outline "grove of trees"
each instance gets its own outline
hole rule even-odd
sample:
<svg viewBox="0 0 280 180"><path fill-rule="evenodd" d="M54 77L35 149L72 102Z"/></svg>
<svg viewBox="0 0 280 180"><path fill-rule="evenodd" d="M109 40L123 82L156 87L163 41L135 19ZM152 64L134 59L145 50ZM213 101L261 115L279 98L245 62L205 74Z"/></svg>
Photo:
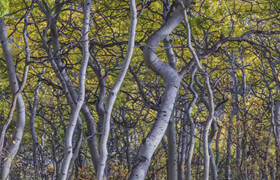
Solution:
<svg viewBox="0 0 280 180"><path fill-rule="evenodd" d="M194 179L213 180L280 180L280 0L0 0L0 171L1 179L56 179L60 180L83 179L176 180Z"/></svg>

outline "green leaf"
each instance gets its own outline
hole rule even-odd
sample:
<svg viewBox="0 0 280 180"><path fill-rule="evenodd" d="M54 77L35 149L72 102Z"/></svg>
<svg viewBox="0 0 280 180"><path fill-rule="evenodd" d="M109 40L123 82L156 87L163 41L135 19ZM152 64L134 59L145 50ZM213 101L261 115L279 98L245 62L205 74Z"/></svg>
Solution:
<svg viewBox="0 0 280 180"><path fill-rule="evenodd" d="M0 17L2 17L9 13L9 4L8 0L0 0Z"/></svg>

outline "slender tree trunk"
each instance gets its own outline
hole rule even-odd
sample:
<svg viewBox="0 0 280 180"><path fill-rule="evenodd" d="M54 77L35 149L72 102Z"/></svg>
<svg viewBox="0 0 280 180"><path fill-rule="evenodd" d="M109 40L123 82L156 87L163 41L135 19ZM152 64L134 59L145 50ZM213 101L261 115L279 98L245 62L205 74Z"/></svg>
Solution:
<svg viewBox="0 0 280 180"><path fill-rule="evenodd" d="M228 134L227 147L227 151L226 166L225 173L226 179L230 180L231 178L231 160L232 152L231 154L232 144L232 133L233 119L235 115L237 121L239 121L238 103L238 85L239 87L238 79L235 66L235 58L233 50L231 53L231 65L233 76L232 74L233 86L232 91L232 95L234 102L232 105L232 111L229 120Z"/></svg>
<svg viewBox="0 0 280 180"><path fill-rule="evenodd" d="M45 68L44 68L39 76L39 80L38 84L37 84L35 89L33 105L32 106L30 101L30 105L31 111L30 122L30 126L32 138L33 158L33 162L34 166L35 176L38 176L39 165L37 156L38 152L38 146L39 144L35 128L35 119L37 111L38 101L38 96L40 89L41 82L40 79L43 75L45 71Z"/></svg>
<svg viewBox="0 0 280 180"><path fill-rule="evenodd" d="M264 164L261 177L264 180L268 180L269 178L269 166L268 162L269 164L268 160L270 147L271 142L271 138L269 135L266 145L268 147L266 147L264 159L263 162L264 160ZM273 131L271 127L270 134Z"/></svg>
<svg viewBox="0 0 280 180"><path fill-rule="evenodd" d="M213 93L211 87L209 76L207 72L201 65L198 57L196 53L191 44L191 30L186 11L184 11L184 18L187 25L188 37L188 42L187 40L188 47L190 50L193 56L197 66L199 70L202 74L205 80L205 83L208 94L208 108L209 114L206 122L204 128L203 132L204 158L204 176L203 178L204 180L208 180L209 178L210 157L209 154L209 143L208 136L209 130L213 120L214 116L214 110L215 112L214 104Z"/></svg>
<svg viewBox="0 0 280 180"><path fill-rule="evenodd" d="M193 96L193 100L192 101L187 107L187 119L188 123L190 126L190 133L189 137L190 137L189 145L187 153L187 180L191 180L192 166L192 160L195 144L195 124L192 118L191 113L192 110L197 100L198 96L193 86L194 80L195 75L197 70L196 66L194 66L191 73L191 78L189 86L189 89Z"/></svg>
<svg viewBox="0 0 280 180"><path fill-rule="evenodd" d="M272 122L273 131L274 135L275 141L276 157L275 155L276 161L276 179L280 179L280 101L276 101L275 104L275 108L274 106L270 107L272 108L272 118L271 116ZM273 100L272 103L273 105ZM273 109L274 107L274 111Z"/></svg>
<svg viewBox="0 0 280 180"><path fill-rule="evenodd" d="M186 161L187 137L187 126L186 114L184 111L181 116L182 121L181 122L182 124L180 136L181 137L180 146L181 146L180 157L178 164L178 180L184 180L185 178L185 167ZM186 111L186 106L185 109Z"/></svg>
<svg viewBox="0 0 280 180"><path fill-rule="evenodd" d="M125 127L126 139L126 157L127 161L128 169L131 169L131 157L130 159L131 155L130 157L131 147L131 143L129 131L129 128Z"/></svg>
<svg viewBox="0 0 280 180"><path fill-rule="evenodd" d="M63 87L64 94L66 95L67 100L73 110L78 96L64 68L64 65L61 60L61 56L59 46L58 34L56 22L57 18L60 13L63 4L58 0L56 3L55 13L56 15L50 22L44 30L43 33L42 40L44 47L47 52L50 59L52 59L51 62L52 67L60 81ZM99 160L99 154L97 142L97 135L95 123L95 120L88 107L86 103L84 103L81 110L87 124L87 139L90 151L92 161L96 171L97 171L97 168ZM53 42L53 50L51 50L47 43L47 34L49 27L51 30L51 35ZM38 4L42 12L44 12L47 17L51 15L47 11L42 4L41 1L37 1Z"/></svg>
<svg viewBox="0 0 280 180"><path fill-rule="evenodd" d="M90 27L89 25L91 5L91 0L87 0L85 3L84 8L84 18L82 34L83 46L83 57L80 69L79 80L79 92L77 102L74 109L72 109L70 120L68 127L66 131L66 135L65 150L63 162L59 179L64 180L67 178L68 173L71 160L73 156L73 152L72 141L74 132L79 116L80 111L84 103L85 93L85 87L86 71L88 63L89 57L89 45L88 34Z"/></svg>
<svg viewBox="0 0 280 180"><path fill-rule="evenodd" d="M196 177L195 175L196 179L201 179L200 177L201 171L200 173L201 166L202 162L201 164L201 159L199 155L197 162L198 160L198 164L196 170ZM200 133L199 144L198 151L201 155L202 153L201 154L202 145L202 138L203 134L202 133L202 128L204 127L198 127L199 135Z"/></svg>
<svg viewBox="0 0 280 180"><path fill-rule="evenodd" d="M19 148L20 143L22 138L25 124L25 106L23 98L20 93L17 98L17 104L16 102L17 112L17 121L15 133L13 136L12 141L9 146L7 150L3 155L3 157L1 153L1 158L3 159L1 171L2 178L3 180L8 179L8 177L10 170L11 163ZM13 94L16 94L19 89L19 84L17 80L15 67L14 64L11 52L8 41L6 27L3 18L0 18L0 40L4 54L8 70L9 81L12 89ZM1 143L4 144L4 141Z"/></svg>
<svg viewBox="0 0 280 180"><path fill-rule="evenodd" d="M97 142L97 135L95 123L95 120L88 107L85 102L84 103L81 110L87 124L87 139L90 151L92 161L96 171L97 171L97 168L99 160L99 154ZM61 83L63 87L64 94L65 94L69 104L70 104L72 109L76 108L74 107L76 102L75 101L78 97L78 96L65 70L60 70L63 66L60 59L59 60L60 55L56 53L55 57L57 62L53 60L51 61L52 67L53 68ZM43 43L48 53L50 59L54 59L54 58L48 46L47 47L46 37L47 27L44 31L43 36ZM55 25L51 25L53 29L51 34L53 39L58 39L56 27ZM55 43L53 52L59 52L59 42L55 40L54 45Z"/></svg>
<svg viewBox="0 0 280 180"><path fill-rule="evenodd" d="M60 81L63 87L64 94L65 94L69 104L73 110L78 96L66 72L63 68L64 66L60 59L61 55L58 53L60 52L59 48L59 44L55 19L49 23L51 24L47 26L43 32L43 44L45 48L48 53L50 59L52 59L51 62L52 67ZM87 124L87 133L88 137L86 138L88 142L89 147L92 161L94 165L96 172L99 160L99 154L97 142L97 135L95 123L95 120L88 107L85 102L84 103L81 110ZM53 45L53 47L54 57L50 49L50 47L48 47L46 39L49 26L52 29L51 32L52 39L54 40ZM44 8L40 6L40 3L38 3L39 7L42 9ZM57 15L60 12L56 12ZM46 16L50 16L47 13Z"/></svg>
<svg viewBox="0 0 280 180"><path fill-rule="evenodd" d="M237 139L236 154L236 164L238 169L241 170L240 167L241 169L241 129L240 120L236 122L238 123L237 127ZM240 173L242 172L240 171L239 171Z"/></svg>
<svg viewBox="0 0 280 180"><path fill-rule="evenodd" d="M106 104L104 117L102 129L102 135L100 141L100 157L98 166L97 177L98 180L102 180L105 173L105 170L108 153L107 146L108 139L109 137L110 127L110 123L111 115L116 98L126 74L127 71L132 57L134 47L136 31L137 19L137 11L136 7L135 0L130 0L131 22L129 34L129 38L128 47L125 59L124 60L123 66L119 75L110 93Z"/></svg>
<svg viewBox="0 0 280 180"><path fill-rule="evenodd" d="M229 119L228 131L227 146L227 154L226 158L225 175L226 179L229 180L231 179L231 169L230 165L231 163L231 159L232 153L231 155L232 139L232 130L233 120L232 122L233 116L235 114L231 113L231 115Z"/></svg>
<svg viewBox="0 0 280 180"><path fill-rule="evenodd" d="M25 86L27 78L29 66L30 58L30 54L29 45L27 37L27 33L28 19L33 9L34 1L32 1L31 6L26 8L29 8L29 10L25 16L24 22L23 35L25 45L26 59L26 63L25 67L22 82L20 87L18 82L15 68L10 48L4 19L0 16L0 40L5 58L8 70L8 75L13 94L12 106L9 113L7 121L5 123L1 133L0 146L0 163L2 158L2 150L4 143L4 137L6 130L12 119L14 112L15 108L17 108L17 118L16 129L12 138L12 142L8 146L3 155L3 162L1 163L2 171L1 170L2 179L8 179L9 174L12 161L16 154L19 148L23 135L25 124L25 106L23 98L21 94Z"/></svg>
<svg viewBox="0 0 280 180"><path fill-rule="evenodd" d="M217 128L217 122L218 121L214 120L212 122L211 128L211 132L209 138L209 148L210 162L212 175L212 179L214 180L218 180L218 172L215 160L215 157L211 146L214 140L216 134Z"/></svg>
<svg viewBox="0 0 280 180"><path fill-rule="evenodd" d="M169 124L167 130L168 148L167 159L168 157L168 170L167 174L168 178L166 179L170 180L174 180L178 179L178 172L177 155L176 137L175 125L173 116L169 122Z"/></svg>
<svg viewBox="0 0 280 180"><path fill-rule="evenodd" d="M216 165L219 170L220 158L220 146L219 148L220 140L221 132L221 128L218 124L218 130L216 138L215 147L216 145ZM218 171L218 176L220 172L221 171Z"/></svg>
<svg viewBox="0 0 280 180"><path fill-rule="evenodd" d="M247 86L246 82L247 76L245 71L244 54L244 47L242 46L241 58L242 64L242 91L242 98L243 102L242 115L242 122L240 118L240 113L236 114L237 130L237 143L236 152L237 166L239 169L239 175L237 176L241 177L243 175L242 170L243 163L245 155L247 156L246 147L247 130L246 129L246 116L247 111L246 104L246 92ZM246 157L245 160L245 167L244 169L245 175L246 177L247 170ZM243 140L241 134L242 129L241 122L243 123L244 134L243 135ZM241 153L242 151L242 155Z"/></svg>
<svg viewBox="0 0 280 180"><path fill-rule="evenodd" d="M75 142L75 147L73 149L73 155L71 159L69 167L69 171L68 175L67 180L71 180L72 178L74 168L74 164L76 160L77 159L79 154L82 141L83 138L82 133L82 129L80 128L76 128L78 129L78 133L76 133L76 137L77 136L75 141L76 143Z"/></svg>
<svg viewBox="0 0 280 180"><path fill-rule="evenodd" d="M95 168L96 172L97 172L100 155L98 149L97 137L97 133L95 124L95 120L92 115L87 105L84 104L82 107L81 111L86 122L87 128L87 140L91 156L91 159Z"/></svg>

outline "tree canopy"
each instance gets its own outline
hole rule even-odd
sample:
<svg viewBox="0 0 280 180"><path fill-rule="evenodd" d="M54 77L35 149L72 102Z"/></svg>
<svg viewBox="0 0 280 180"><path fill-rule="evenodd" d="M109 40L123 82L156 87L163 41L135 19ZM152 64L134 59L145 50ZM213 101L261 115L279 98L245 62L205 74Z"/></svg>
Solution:
<svg viewBox="0 0 280 180"><path fill-rule="evenodd" d="M169 180L198 179L280 179L280 1L276 0L195 0L9 0L0 0L0 107L0 166L2 179L129 179L165 179Z"/></svg>

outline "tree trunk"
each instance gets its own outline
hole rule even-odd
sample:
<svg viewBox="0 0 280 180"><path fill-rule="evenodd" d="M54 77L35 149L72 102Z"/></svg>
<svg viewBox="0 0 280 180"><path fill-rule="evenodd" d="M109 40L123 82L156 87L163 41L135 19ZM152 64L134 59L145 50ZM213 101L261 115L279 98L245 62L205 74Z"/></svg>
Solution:
<svg viewBox="0 0 280 180"><path fill-rule="evenodd" d="M39 144L35 128L35 119L37 111L38 99L39 101L38 96L40 89L41 82L40 79L43 75L45 71L45 68L44 68L39 76L39 80L38 84L37 84L35 89L33 105L32 105L30 101L30 105L31 111L30 122L30 126L32 138L32 146L33 160L35 175L38 176L39 165L37 156L38 152L38 146Z"/></svg>
<svg viewBox="0 0 280 180"><path fill-rule="evenodd" d="M232 105L232 110L231 114L229 118L228 136L227 143L227 151L226 166L225 175L227 180L230 180L231 178L231 160L232 152L231 154L232 140L232 132L233 120L234 116L236 117L236 121L239 122L239 118L238 102L238 85L239 87L238 79L235 66L235 61L234 50L233 52L232 50L230 59L231 63L232 73L232 79L233 83L232 94L231 92L234 101Z"/></svg>
<svg viewBox="0 0 280 180"><path fill-rule="evenodd" d="M220 141L221 132L221 128L217 123L218 127L218 130L215 143L216 149L216 160L215 160L217 168L219 169L220 159L220 151L219 153L220 149L219 147ZM220 172L221 171L218 171L218 176Z"/></svg>
<svg viewBox="0 0 280 180"><path fill-rule="evenodd" d="M183 10L181 6L177 5L174 10L173 15L169 17L162 27L152 35L149 38L145 47L144 52L144 60L148 67L161 76L165 83L166 88L161 100L160 109L157 114L156 121L153 126L151 130L147 136L143 141L140 148L137 156L137 160L134 168L129 178L131 180L140 179L144 179L149 167L152 156L160 142L167 128L173 109L176 97L179 87L181 79L176 71L170 66L160 60L155 53L157 48L158 44L172 32L183 19Z"/></svg>
<svg viewBox="0 0 280 180"><path fill-rule="evenodd" d="M176 137L176 132L175 127L174 118L171 118L169 122L169 124L167 130L168 148L167 159L168 157L168 170L167 174L168 178L166 179L170 180L174 180L178 179L178 172L177 155Z"/></svg>
<svg viewBox="0 0 280 180"><path fill-rule="evenodd" d="M212 179L214 180L218 180L218 172L215 160L215 157L211 146L214 140L217 129L217 122L218 121L214 120L213 119L211 127L211 131L209 139L209 148L210 162L212 175Z"/></svg>
<svg viewBox="0 0 280 180"><path fill-rule="evenodd" d="M191 28L188 19L186 11L184 11L184 18L187 25L188 37L188 42L187 40L188 47L190 50L193 56L196 63L197 67L202 74L204 78L207 91L208 95L208 110L209 114L207 118L207 120L204 126L203 135L204 158L204 171L203 175L204 175L203 179L206 180L210 179L209 178L209 168L210 164L209 147L208 133L214 117L214 110L215 112L214 104L213 93L211 87L210 80L209 76L207 72L201 65L198 57L196 53L191 44Z"/></svg>
<svg viewBox="0 0 280 180"><path fill-rule="evenodd" d="M23 89L24 85L24 81L21 86L20 88L18 82L15 68L8 40L6 28L4 21L4 19L0 17L0 40L5 58L8 70L8 75L10 84L12 89L13 95L18 97L14 97L15 99L16 106L17 110L17 118L16 129L13 135L12 140L8 147L5 151L2 157L2 148L4 143L4 139L1 139L1 152L0 150L1 159L3 159L2 165L1 176L2 174L2 179L8 179L8 177L10 170L11 164L13 159L17 153L18 150L21 142L24 130L25 124L25 106L23 98L21 94L20 93ZM30 55L28 44L25 37L26 53L26 61L29 61ZM27 26L27 19L32 10L32 7L29 12L26 16L25 23L25 29ZM28 68L25 72L26 73L28 72ZM26 28L24 31L25 31L26 34ZM24 75L27 77L27 74Z"/></svg>
<svg viewBox="0 0 280 180"><path fill-rule="evenodd" d="M190 137L189 145L187 153L187 180L191 180L192 166L192 160L195 144L195 124L192 118L191 113L192 110L194 106L197 101L198 96L193 86L194 80L194 78L196 74L197 69L196 66L194 66L191 73L191 77L189 87L189 89L193 96L193 98L192 102L188 104L187 109L187 121L190 126L190 133L189 137Z"/></svg>
<svg viewBox="0 0 280 180"><path fill-rule="evenodd" d="M276 157L275 155L276 161L276 179L280 179L280 101L276 101L275 104L274 112L273 112L272 113L272 124L273 130L275 141ZM272 107L273 109L273 105ZM273 110L272 108L272 112Z"/></svg>
<svg viewBox="0 0 280 180"><path fill-rule="evenodd" d="M129 34L129 38L128 47L125 59L124 60L123 66L119 75L110 93L106 104L104 118L102 126L102 135L100 141L100 147L99 149L100 153L100 157L98 166L97 177L98 180L102 180L105 173L105 170L108 153L107 146L108 139L109 137L110 127L110 123L111 115L116 98L121 86L124 79L130 63L131 58L132 58L135 40L136 31L137 19L137 11L136 7L135 0L130 0L131 22Z"/></svg>
<svg viewBox="0 0 280 180"><path fill-rule="evenodd" d="M181 122L182 124L180 136L180 154L178 164L178 180L184 180L185 178L185 170L186 158L187 140L187 131L186 133L187 128L186 121L186 116L184 111L181 116L182 116L181 119L182 119Z"/></svg>
<svg viewBox="0 0 280 180"><path fill-rule="evenodd" d="M79 116L80 111L84 103L85 93L85 85L86 73L89 57L89 46L88 33L90 28L89 24L91 7L91 0L87 0L85 3L84 8L84 17L83 28L81 36L82 36L83 47L83 56L79 74L79 91L78 95L77 102L74 109L73 108L71 112L70 121L67 130L66 129L65 150L64 157L60 175L59 179L62 180L66 180L73 155L73 151L72 142L74 132Z"/></svg>

